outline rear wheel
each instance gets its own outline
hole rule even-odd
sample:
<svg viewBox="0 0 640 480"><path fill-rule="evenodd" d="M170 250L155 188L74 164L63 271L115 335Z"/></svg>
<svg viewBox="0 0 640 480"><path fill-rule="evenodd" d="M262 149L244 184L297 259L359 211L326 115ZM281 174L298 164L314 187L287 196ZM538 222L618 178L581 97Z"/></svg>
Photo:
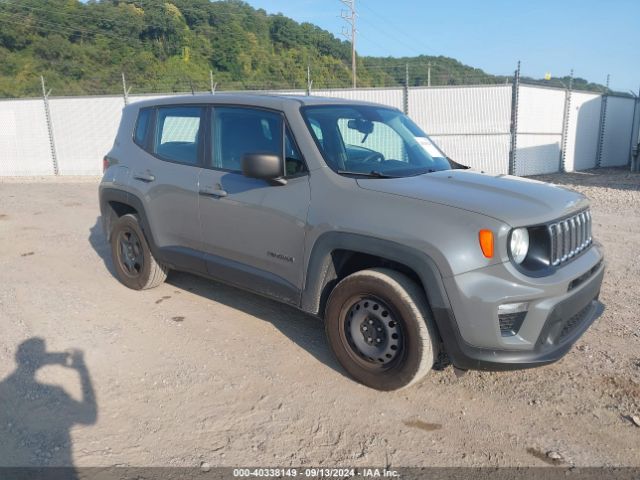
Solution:
<svg viewBox="0 0 640 480"><path fill-rule="evenodd" d="M125 214L114 223L111 235L111 253L118 279L127 287L138 290L153 288L164 282L167 275L167 268L158 262L152 255L136 216L132 214Z"/></svg>
<svg viewBox="0 0 640 480"><path fill-rule="evenodd" d="M429 372L436 360L437 350L434 341L436 337L431 314L426 298L420 287L404 274L393 270L379 268L360 271L346 277L334 288L328 300L325 318L326 331L332 350L343 367L358 381L370 387L381 390L394 390L407 387L417 382Z"/></svg>

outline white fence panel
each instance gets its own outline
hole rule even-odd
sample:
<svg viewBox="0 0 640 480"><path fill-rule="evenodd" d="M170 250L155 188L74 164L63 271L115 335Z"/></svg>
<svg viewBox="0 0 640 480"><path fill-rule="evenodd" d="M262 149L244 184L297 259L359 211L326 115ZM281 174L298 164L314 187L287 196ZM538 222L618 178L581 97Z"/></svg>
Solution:
<svg viewBox="0 0 640 480"><path fill-rule="evenodd" d="M574 91L571 96L571 101L567 136L565 160L565 170L572 171L589 169L596 167L601 100L601 95Z"/></svg>
<svg viewBox="0 0 640 480"><path fill-rule="evenodd" d="M434 140L451 158L460 163L465 164L477 169L493 173L508 173L509 158L511 101L511 86L413 88L409 90L409 114Z"/></svg>
<svg viewBox="0 0 640 480"><path fill-rule="evenodd" d="M313 90L312 95L317 96L341 98L378 103L391 106L403 110L403 88L372 88L370 89L359 89L355 90L351 89Z"/></svg>
<svg viewBox="0 0 640 480"><path fill-rule="evenodd" d="M519 176L535 175L546 173L553 173L559 171L560 161L561 144L562 138L561 134L522 134L518 133L517 140L515 174Z"/></svg>
<svg viewBox="0 0 640 480"><path fill-rule="evenodd" d="M409 113L412 118L431 135L446 134L476 134L480 133L487 134L495 133L500 134L509 133L510 129L511 86L503 86L479 87L457 87L413 88L409 90Z"/></svg>
<svg viewBox="0 0 640 480"><path fill-rule="evenodd" d="M602 149L601 166L620 166L628 164L630 157L630 149L635 100L631 98L615 97L609 97L607 101L607 108L603 142Z"/></svg>
<svg viewBox="0 0 640 480"><path fill-rule="evenodd" d="M472 135L463 134L459 135L430 135L430 137L450 158L459 163L473 167L475 169L498 174L508 172L508 165L510 142L510 134Z"/></svg>
<svg viewBox="0 0 640 480"><path fill-rule="evenodd" d="M545 133L562 134L562 127L564 114L565 96L565 91L560 89L552 89L523 85L521 85L519 91L518 120L518 133Z"/></svg>
<svg viewBox="0 0 640 480"><path fill-rule="evenodd" d="M516 154L516 175L530 175L555 172L559 170L565 100L565 90L551 89L521 85L519 92L519 100L517 126L518 130Z"/></svg>
<svg viewBox="0 0 640 480"><path fill-rule="evenodd" d="M111 149L119 123L124 102L122 97L95 97L91 98L59 98L50 100L50 104L60 175L100 175L102 171L102 160L105 154Z"/></svg>
<svg viewBox="0 0 640 480"><path fill-rule="evenodd" d="M52 175L54 172L50 141L46 121L43 99L26 99L24 100L16 100L0 101L0 176Z"/></svg>

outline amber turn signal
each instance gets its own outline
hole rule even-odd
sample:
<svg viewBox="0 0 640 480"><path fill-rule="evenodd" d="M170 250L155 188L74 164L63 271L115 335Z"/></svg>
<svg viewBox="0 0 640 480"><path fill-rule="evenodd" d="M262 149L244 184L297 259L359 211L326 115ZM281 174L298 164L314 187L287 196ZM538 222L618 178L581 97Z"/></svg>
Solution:
<svg viewBox="0 0 640 480"><path fill-rule="evenodd" d="M479 231L479 240L480 246L484 256L487 258L492 258L494 254L494 238L492 230L486 230L484 229Z"/></svg>

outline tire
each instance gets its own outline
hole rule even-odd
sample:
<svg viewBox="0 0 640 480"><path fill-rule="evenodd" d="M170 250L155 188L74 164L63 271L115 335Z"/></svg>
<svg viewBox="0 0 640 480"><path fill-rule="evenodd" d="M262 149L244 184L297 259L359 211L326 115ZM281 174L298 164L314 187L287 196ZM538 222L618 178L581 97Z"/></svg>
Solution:
<svg viewBox="0 0 640 480"><path fill-rule="evenodd" d="M127 214L117 219L113 226L111 233L111 253L118 280L126 286L135 290L141 290L155 287L164 282L167 276L168 269L153 257L137 217L132 214Z"/></svg>
<svg viewBox="0 0 640 480"><path fill-rule="evenodd" d="M437 337L431 312L425 294L418 285L404 274L390 269L376 268L357 272L348 276L338 283L330 295L325 313L325 327L329 343L338 361L355 380L374 389L388 391L409 387L423 378L432 368L437 359L438 348L436 342Z"/></svg>

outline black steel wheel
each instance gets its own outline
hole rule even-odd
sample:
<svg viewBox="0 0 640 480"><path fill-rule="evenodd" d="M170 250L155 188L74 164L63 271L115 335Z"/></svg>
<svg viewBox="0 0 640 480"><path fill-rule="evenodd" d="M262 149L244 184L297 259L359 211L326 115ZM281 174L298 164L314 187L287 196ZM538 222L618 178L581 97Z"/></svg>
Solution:
<svg viewBox="0 0 640 480"><path fill-rule="evenodd" d="M137 217L132 214L127 214L115 220L110 236L112 257L117 277L120 282L130 288L138 290L151 288L160 285L166 278L168 269L155 259L149 247Z"/></svg>
<svg viewBox="0 0 640 480"><path fill-rule="evenodd" d="M144 264L144 256L139 238L135 231L128 227L124 227L118 234L117 243L118 243L117 260L125 274L133 277L137 277L142 273Z"/></svg>
<svg viewBox="0 0 640 480"><path fill-rule="evenodd" d="M340 315L344 319L341 323L341 337L346 344L355 361L359 362L366 368L378 370L392 367L395 362L399 361L404 350L404 335L402 325L393 309L383 300L372 295L357 296L346 302Z"/></svg>
<svg viewBox="0 0 640 480"><path fill-rule="evenodd" d="M377 268L360 271L348 276L339 282L330 294L325 311L325 328L330 345L339 362L356 380L370 387L380 390L394 390L407 387L417 382L430 371L437 358L436 333L431 314L425 294L417 284L404 274L390 269Z"/></svg>

